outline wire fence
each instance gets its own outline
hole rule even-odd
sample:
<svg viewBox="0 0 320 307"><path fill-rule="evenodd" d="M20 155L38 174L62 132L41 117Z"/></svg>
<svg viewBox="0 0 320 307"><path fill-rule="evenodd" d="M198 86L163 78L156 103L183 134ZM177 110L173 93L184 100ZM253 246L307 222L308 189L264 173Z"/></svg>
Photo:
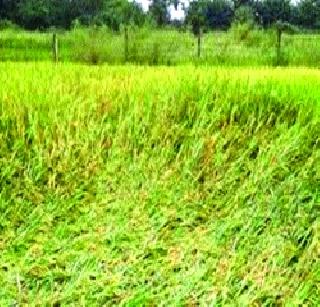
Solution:
<svg viewBox="0 0 320 307"><path fill-rule="evenodd" d="M283 34L279 43L275 31L251 31L244 36L236 32L210 32L202 34L201 37L194 37L190 32L170 30L154 30L125 28L121 33L113 33L105 29L79 29L68 32L52 33L5 31L0 32L0 61L31 61L80 62L92 64L99 64L103 63L116 64L131 63L145 65L175 65L193 63L213 65L247 66L264 65L276 65L307 66L318 67L320 63L320 35L314 34Z"/></svg>

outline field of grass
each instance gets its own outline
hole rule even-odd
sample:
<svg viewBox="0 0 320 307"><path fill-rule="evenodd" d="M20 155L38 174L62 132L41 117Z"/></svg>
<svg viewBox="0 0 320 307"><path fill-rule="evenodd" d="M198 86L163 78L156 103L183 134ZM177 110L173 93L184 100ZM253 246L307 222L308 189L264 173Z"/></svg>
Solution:
<svg viewBox="0 0 320 307"><path fill-rule="evenodd" d="M310 69L268 69L169 67L100 66L94 67L73 64L27 63L8 63L0 63L0 305L109 306L116 304L128 306L249 306L313 306L320 305L320 184L320 71Z"/></svg>
<svg viewBox="0 0 320 307"><path fill-rule="evenodd" d="M192 63L229 66L274 66L278 63L282 66L297 66L320 67L320 36L316 34L283 35L281 60L277 60L276 53L276 35L274 30L263 31L253 30L248 32L237 29L232 29L228 32L213 32L205 33L202 39L200 60L197 56L197 39L189 32L180 32L172 30L151 30L147 28L129 30L128 57L125 61L124 33L113 33L104 28L90 29L77 29L67 32L58 33L59 45L59 57L61 62L106 63L115 65L127 62L136 64L167 65L175 65ZM30 32L18 30L5 30L0 32L0 61L47 61L52 59L51 47L52 33Z"/></svg>

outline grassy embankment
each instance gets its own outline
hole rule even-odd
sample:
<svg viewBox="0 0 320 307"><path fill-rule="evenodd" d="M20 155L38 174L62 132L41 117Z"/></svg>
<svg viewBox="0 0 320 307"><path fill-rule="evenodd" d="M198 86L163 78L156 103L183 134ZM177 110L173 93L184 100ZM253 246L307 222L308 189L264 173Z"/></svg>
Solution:
<svg viewBox="0 0 320 307"><path fill-rule="evenodd" d="M273 30L263 31L253 30L248 32L235 28L227 32L211 32L204 34L201 49L201 58L197 59L197 41L190 32L181 32L170 30L150 30L146 29L130 29L129 34L128 62L137 64L170 65L187 64L191 62L203 64L231 66L271 66L278 64L285 66L300 66L319 67L320 61L320 45L319 34L308 34L284 35L282 43L282 54L280 63L278 63L275 47L276 43L276 36ZM59 43L59 57L62 62L70 62L121 64L125 63L124 33L116 34L102 28L98 29L76 29L72 31L58 33ZM47 61L52 59L51 51L52 33L28 32L17 30L0 31L0 61Z"/></svg>
<svg viewBox="0 0 320 307"><path fill-rule="evenodd" d="M129 306L144 304L183 305L187 304L246 305L297 304L319 305L320 257L319 181L320 177L320 119L319 115L320 75L318 70L296 69L270 69L200 68L92 67L68 64L55 66L49 63L27 64L1 63L0 71L0 305L19 304L83 304L97 306L123 303Z"/></svg>

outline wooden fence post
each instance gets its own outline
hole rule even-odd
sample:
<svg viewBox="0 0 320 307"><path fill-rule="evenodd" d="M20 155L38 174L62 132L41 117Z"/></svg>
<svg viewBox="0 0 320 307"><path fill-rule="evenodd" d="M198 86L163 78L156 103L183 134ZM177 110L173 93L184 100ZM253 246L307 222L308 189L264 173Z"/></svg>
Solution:
<svg viewBox="0 0 320 307"><path fill-rule="evenodd" d="M199 27L198 36L198 51L197 53L199 59L201 55L201 27Z"/></svg>
<svg viewBox="0 0 320 307"><path fill-rule="evenodd" d="M124 52L125 62L128 62L129 58L129 39L128 28L129 27L125 26L124 31Z"/></svg>
<svg viewBox="0 0 320 307"><path fill-rule="evenodd" d="M53 61L56 62L58 62L58 41L56 33L53 34L52 47Z"/></svg>
<svg viewBox="0 0 320 307"><path fill-rule="evenodd" d="M276 43L276 50L277 64L278 66L281 62L281 45L282 33L282 29L279 25L276 29L276 36L277 34Z"/></svg>

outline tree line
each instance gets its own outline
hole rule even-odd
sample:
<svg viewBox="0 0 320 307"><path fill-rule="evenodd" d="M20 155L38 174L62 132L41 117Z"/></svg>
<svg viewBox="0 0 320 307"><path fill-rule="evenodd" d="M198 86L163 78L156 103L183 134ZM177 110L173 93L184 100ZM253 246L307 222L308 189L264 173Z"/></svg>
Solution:
<svg viewBox="0 0 320 307"><path fill-rule="evenodd" d="M195 33L201 27L208 29L227 29L235 21L245 22L250 21L262 27L269 27L278 21L285 22L307 29L320 29L320 0L302 0L298 1L282 0L189 0L188 5L183 0L151 0L148 12L143 11L141 4L134 1L120 0L0 0L0 20L13 23L27 29L44 29L52 27L69 29L76 22L85 25L105 25L116 31L120 29L122 24L130 24L141 26L147 23L160 27L168 25L182 26L191 23ZM180 4L185 11L185 20L175 21L170 18L170 7L178 8Z"/></svg>

